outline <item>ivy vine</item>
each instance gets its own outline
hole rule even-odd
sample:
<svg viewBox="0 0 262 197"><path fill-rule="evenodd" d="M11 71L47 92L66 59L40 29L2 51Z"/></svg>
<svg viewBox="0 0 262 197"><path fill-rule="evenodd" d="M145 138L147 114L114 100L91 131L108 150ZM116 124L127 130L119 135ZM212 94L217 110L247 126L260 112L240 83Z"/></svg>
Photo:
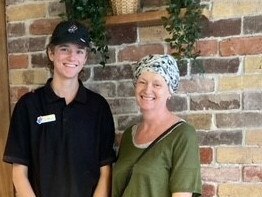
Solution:
<svg viewBox="0 0 262 197"><path fill-rule="evenodd" d="M169 43L170 47L172 50L172 55L177 59L182 61L186 59L194 59L199 55L199 51L196 50L195 43L201 36L201 23L202 13L204 6L200 4L200 0L170 0L167 9L169 16L167 17L162 17L163 25L164 27L170 35L170 38L164 40ZM181 12L182 9L182 14Z"/></svg>

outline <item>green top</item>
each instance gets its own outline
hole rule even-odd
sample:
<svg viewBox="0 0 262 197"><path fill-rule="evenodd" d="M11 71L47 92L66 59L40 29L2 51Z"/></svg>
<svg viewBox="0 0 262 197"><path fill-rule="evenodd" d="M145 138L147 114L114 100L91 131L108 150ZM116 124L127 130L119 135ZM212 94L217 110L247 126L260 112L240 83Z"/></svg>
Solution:
<svg viewBox="0 0 262 197"><path fill-rule="evenodd" d="M151 148L134 166L132 175L128 185L123 195L121 196L129 170L139 155L142 153L144 149L135 147L132 138L132 128L130 127L124 132L119 151L118 159L113 169L113 186L112 197L171 197L172 193L179 192L189 192L194 193L193 196L196 197L200 196L201 192L201 182L200 167L199 150L196 132L193 127L186 123L182 123L170 133Z"/></svg>

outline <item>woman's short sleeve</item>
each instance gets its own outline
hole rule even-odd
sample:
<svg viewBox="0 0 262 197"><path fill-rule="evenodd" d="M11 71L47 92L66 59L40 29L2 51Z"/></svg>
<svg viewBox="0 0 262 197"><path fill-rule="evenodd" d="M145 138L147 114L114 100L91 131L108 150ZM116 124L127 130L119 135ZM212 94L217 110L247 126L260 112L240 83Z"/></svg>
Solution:
<svg viewBox="0 0 262 197"><path fill-rule="evenodd" d="M176 141L173 148L173 156L172 160L173 165L170 173L170 189L172 193L179 192L189 192L196 193L192 196L200 196L201 190L201 181L200 166L199 149L197 137L195 129L188 124L184 124L184 126L180 127L182 130L181 132L177 132L177 136Z"/></svg>

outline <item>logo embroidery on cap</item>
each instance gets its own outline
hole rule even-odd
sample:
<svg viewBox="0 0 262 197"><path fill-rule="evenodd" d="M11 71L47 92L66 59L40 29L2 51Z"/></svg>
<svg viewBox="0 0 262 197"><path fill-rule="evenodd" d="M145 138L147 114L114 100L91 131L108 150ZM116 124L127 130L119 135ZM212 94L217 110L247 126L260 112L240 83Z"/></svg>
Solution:
<svg viewBox="0 0 262 197"><path fill-rule="evenodd" d="M86 41L82 38L79 39L83 42L86 43Z"/></svg>
<svg viewBox="0 0 262 197"><path fill-rule="evenodd" d="M72 26L68 28L68 32L71 33L75 33L75 32L78 28L76 25L72 25Z"/></svg>

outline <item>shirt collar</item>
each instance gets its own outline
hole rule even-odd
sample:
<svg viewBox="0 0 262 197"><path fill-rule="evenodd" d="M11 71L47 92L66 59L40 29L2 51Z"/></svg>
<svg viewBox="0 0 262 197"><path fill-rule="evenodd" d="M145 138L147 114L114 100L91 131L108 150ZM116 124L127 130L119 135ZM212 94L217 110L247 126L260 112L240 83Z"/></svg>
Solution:
<svg viewBox="0 0 262 197"><path fill-rule="evenodd" d="M44 88L45 93L47 101L48 102L50 103L58 101L60 99L61 99L60 97L55 94L51 86L51 83L53 79L51 78L49 79L48 79ZM74 101L81 103L85 103L87 99L87 97L86 93L85 88L82 82L79 79L79 87L76 95L74 99Z"/></svg>

